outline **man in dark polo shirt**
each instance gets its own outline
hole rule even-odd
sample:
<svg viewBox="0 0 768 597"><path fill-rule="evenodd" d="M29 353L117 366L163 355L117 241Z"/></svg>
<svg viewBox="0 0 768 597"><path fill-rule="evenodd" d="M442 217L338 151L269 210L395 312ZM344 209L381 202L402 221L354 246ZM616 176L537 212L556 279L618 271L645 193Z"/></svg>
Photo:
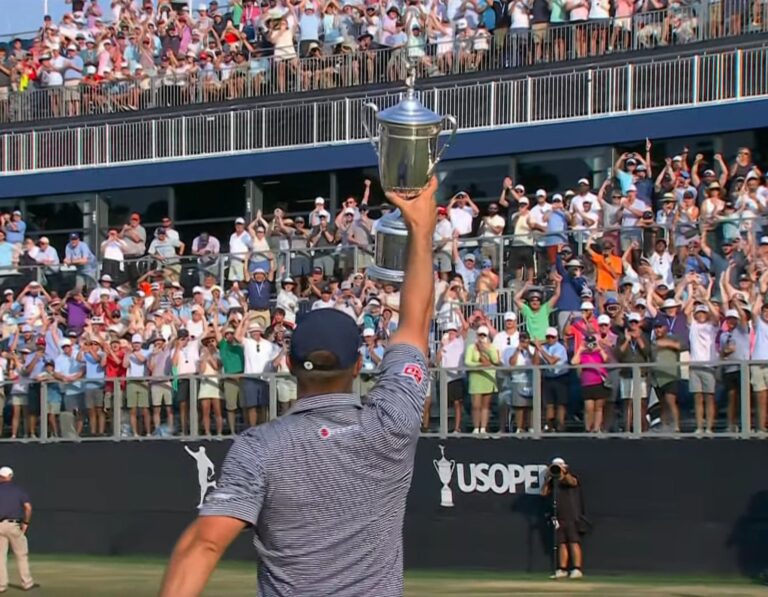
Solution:
<svg viewBox="0 0 768 597"><path fill-rule="evenodd" d="M20 487L13 482L13 470L9 467L4 466L0 468L0 555L0 593L4 593L8 587L7 554L9 545L14 554L23 590L29 590L35 585L30 572L28 558L28 546L26 534L31 519L32 507L27 493Z"/></svg>
<svg viewBox="0 0 768 597"><path fill-rule="evenodd" d="M352 391L353 382L361 369L360 334L354 320L341 311L326 309L308 313L294 331L288 364L297 381L298 403L283 417L245 432L236 439L224 463L218 487L209 493L198 518L184 533L175 547L160 593L162 597L190 597L200 595L220 557L241 530L251 526L260 563L258 579L260 597L284 595L395 597L403 594L402 526L428 381L427 361L428 334L433 306L432 239L436 221L436 179L413 201L388 192L388 198L400 209L409 232L399 325L382 359L378 381L369 392L365 406Z"/></svg>

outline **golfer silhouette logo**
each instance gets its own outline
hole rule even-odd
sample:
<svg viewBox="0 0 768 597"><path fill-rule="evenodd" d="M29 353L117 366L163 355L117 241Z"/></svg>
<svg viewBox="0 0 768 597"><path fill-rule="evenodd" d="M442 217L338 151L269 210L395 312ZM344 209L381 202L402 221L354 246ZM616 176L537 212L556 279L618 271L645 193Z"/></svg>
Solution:
<svg viewBox="0 0 768 597"><path fill-rule="evenodd" d="M215 466L206 453L206 449L202 446L196 451L191 450L188 446L184 446L186 452L196 460L198 473L198 481L200 488L200 500L198 505L198 509L202 507L204 500L209 489L216 489L215 472Z"/></svg>

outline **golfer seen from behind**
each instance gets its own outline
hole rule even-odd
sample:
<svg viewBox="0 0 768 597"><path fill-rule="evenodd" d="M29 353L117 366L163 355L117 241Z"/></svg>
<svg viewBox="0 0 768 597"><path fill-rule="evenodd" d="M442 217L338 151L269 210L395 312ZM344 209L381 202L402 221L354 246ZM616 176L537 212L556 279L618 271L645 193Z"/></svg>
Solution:
<svg viewBox="0 0 768 597"><path fill-rule="evenodd" d="M402 526L428 380L426 355L433 300L432 241L436 218L435 191L438 184L434 181L413 201L388 193L388 199L400 209L409 233L405 278L401 291L400 324L380 364L380 375L364 406L352 392L353 381L361 370L360 333L354 321L341 311L320 310L309 313L294 332L289 359L291 371L297 380L299 400L292 410L281 418L243 433L236 439L225 460L217 488L209 493L197 519L183 534L175 547L161 590L161 597L192 597L200 594L225 549L247 527L252 527L259 561L259 596L395 596L403 593Z"/></svg>

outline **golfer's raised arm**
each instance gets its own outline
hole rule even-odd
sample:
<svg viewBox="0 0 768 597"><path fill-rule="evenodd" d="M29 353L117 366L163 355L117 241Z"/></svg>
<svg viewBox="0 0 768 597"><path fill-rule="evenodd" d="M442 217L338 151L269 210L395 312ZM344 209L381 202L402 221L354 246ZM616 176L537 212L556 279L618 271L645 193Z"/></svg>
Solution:
<svg viewBox="0 0 768 597"><path fill-rule="evenodd" d="M436 224L436 213L435 192L437 188L437 180L433 177L429 184L415 199L409 200L395 193L387 193L387 197L401 212L408 231L408 237L405 276L400 295L400 304L399 325L391 340L391 344L409 344L418 348L426 357L428 353L428 343L429 329L434 307L433 250L433 235Z"/></svg>

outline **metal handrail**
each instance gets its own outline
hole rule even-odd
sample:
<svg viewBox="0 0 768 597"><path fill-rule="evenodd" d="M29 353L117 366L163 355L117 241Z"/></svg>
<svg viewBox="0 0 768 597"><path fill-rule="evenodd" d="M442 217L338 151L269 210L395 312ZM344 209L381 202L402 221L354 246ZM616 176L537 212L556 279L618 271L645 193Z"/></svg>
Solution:
<svg viewBox="0 0 768 597"><path fill-rule="evenodd" d="M563 62L604 54L609 50L613 53L625 53L640 49L689 43L768 31L765 18L750 19L754 4L747 0L723 0L727 17L723 23L714 18L707 2L639 13L631 17L561 24L553 23L543 30L510 31L502 43L490 35L472 38L455 37L447 54L443 49L447 43L438 39L426 40L422 51L407 47L375 49L285 60L266 55L251 66L246 62L235 70L236 76L223 80L219 72L202 72L192 78L186 76L179 80L171 73L146 76L139 81L110 80L106 83L67 88L12 90L7 110L0 112L0 122L20 122L93 113L99 114L180 105L194 105L241 98L258 97L322 89L356 87L377 83L401 81L405 78L405 60L408 55L418 62L423 75L430 78L471 72L505 70L549 62ZM730 16L731 12L747 15L748 26L739 25Z"/></svg>
<svg viewBox="0 0 768 597"><path fill-rule="evenodd" d="M79 128L8 132L0 136L0 175L12 175L193 159L219 155L249 154L284 149L324 147L330 145L368 142L362 120L368 117L363 105L372 100L383 109L399 102L400 92L363 97L320 100L308 103L243 108L226 112L93 125ZM572 72L425 90L419 94L425 106L456 116L461 132L486 130L651 112L676 107L690 107L753 100L768 97L768 74L763 66L768 60L768 47L763 46L647 63L588 68Z"/></svg>

